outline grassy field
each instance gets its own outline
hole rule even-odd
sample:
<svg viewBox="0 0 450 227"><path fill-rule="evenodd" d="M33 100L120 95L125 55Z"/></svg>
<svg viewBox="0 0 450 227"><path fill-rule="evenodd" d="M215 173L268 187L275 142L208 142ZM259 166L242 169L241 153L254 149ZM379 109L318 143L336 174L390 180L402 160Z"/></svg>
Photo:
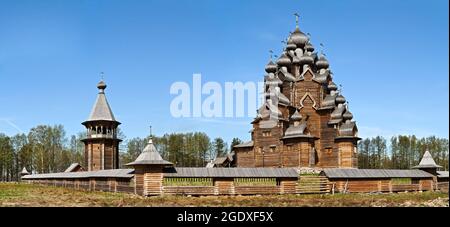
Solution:
<svg viewBox="0 0 450 227"><path fill-rule="evenodd" d="M221 207L225 206L232 207L238 207L242 206L249 207L267 206L274 207L304 207L321 206L342 207L355 206L362 207L411 206L415 207L432 206L449 206L449 194L436 192L412 193L386 194L346 194L324 195L285 195L263 196L245 196L223 197L212 196L206 197L191 197L175 196L153 197L147 198L130 194L78 191L69 189L53 187L24 184L6 183L0 183L0 206L53 207L144 207L189 207L196 206Z"/></svg>

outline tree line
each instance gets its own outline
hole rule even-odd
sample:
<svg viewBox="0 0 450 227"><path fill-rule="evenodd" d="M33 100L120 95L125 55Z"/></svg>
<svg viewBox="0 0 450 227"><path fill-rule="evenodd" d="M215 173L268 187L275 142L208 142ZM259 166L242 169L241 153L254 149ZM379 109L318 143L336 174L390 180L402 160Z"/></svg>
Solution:
<svg viewBox="0 0 450 227"><path fill-rule="evenodd" d="M80 141L87 135L83 132L68 137L62 125L40 125L31 129L27 134L23 133L10 137L0 132L0 181L15 181L20 179L20 172L24 166L31 173L41 173L62 172L73 163L84 164L84 144ZM418 164L424 152L429 149L437 164L443 166L446 171L449 167L449 139L434 137L418 138L414 135L408 136L393 136L388 140L380 136L364 139L358 143L358 162L359 168L381 169L408 169ZM209 162L219 156L223 156L231 152L233 146L242 142L239 138L234 138L229 145L221 138L212 139L206 134L202 132L193 132L191 133L175 133L152 137L154 143L163 158L179 166L192 167L203 167ZM120 147L120 166L125 168L124 164L134 161L140 154L148 142L150 137L126 139L122 132L118 129L118 137L124 141Z"/></svg>
<svg viewBox="0 0 450 227"><path fill-rule="evenodd" d="M84 143L80 140L86 137L86 132L81 132L75 135L67 136L63 125L40 125L31 129L27 134L21 133L10 137L0 132L0 181L17 181L20 177L21 170L25 167L29 172L36 173L44 173L63 172L73 163L77 163L84 164ZM167 134L160 137L153 137L153 141L163 158L179 166L196 167L203 167L217 156L223 156L232 150L222 138L216 138L212 140L204 133L200 132L194 133L181 133ZM125 164L134 161L142 151L147 143L149 138L134 138L127 141L125 136L119 128L118 133L118 137L124 141L120 147L120 164L122 168ZM240 139L234 139L231 146L241 143Z"/></svg>
<svg viewBox="0 0 450 227"><path fill-rule="evenodd" d="M31 129L28 134L22 133L9 137L0 132L0 181L15 181L19 179L21 170L25 167L29 172L38 173L47 173L64 171L71 163L82 163L84 148L83 143L79 140L84 138L84 134L73 135L67 138L63 125L48 126L50 125L40 125Z"/></svg>
<svg viewBox="0 0 450 227"><path fill-rule="evenodd" d="M230 146L220 137L211 140L209 136L202 132L196 132L192 133L178 133L166 134L160 137L152 136L152 140L155 146L163 158L173 163L178 166L191 167L205 167L207 163L213 160L217 157L221 157L227 155L231 151L233 146L242 143L241 139L235 138L233 139ZM138 157L149 141L150 137L143 138L139 138L128 139L126 152L121 153L120 164L122 166L127 163L134 161Z"/></svg>
<svg viewBox="0 0 450 227"><path fill-rule="evenodd" d="M443 166L443 169L448 170L449 168L449 140L444 138L440 138L433 136L422 138L418 138L413 135L400 135L391 137L389 141L389 147L387 140L380 136L365 139L359 142L358 147L358 167L362 169L409 169L419 164L420 161L423 155L426 150L430 151L434 159L437 164Z"/></svg>

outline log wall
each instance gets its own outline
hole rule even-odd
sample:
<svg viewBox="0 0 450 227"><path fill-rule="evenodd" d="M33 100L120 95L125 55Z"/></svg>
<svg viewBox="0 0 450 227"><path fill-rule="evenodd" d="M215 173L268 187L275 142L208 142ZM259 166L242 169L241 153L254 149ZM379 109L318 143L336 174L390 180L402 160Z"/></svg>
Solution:
<svg viewBox="0 0 450 227"><path fill-rule="evenodd" d="M401 192L430 191L439 190L448 192L448 182L435 182L432 178L414 179L410 183L406 184L393 183L393 179L328 179L322 176L303 176L299 178L274 178L273 183L269 182L262 184L248 185L236 183L235 178L211 178L212 184L201 186L172 186L163 184L164 175L153 169L137 168L134 179L114 178L78 179L56 179L26 180L26 182L51 186L70 188L81 190L94 191L121 192L130 193L147 196L160 195L192 195L196 196L221 195L256 195L279 194L329 193L386 193Z"/></svg>
<svg viewBox="0 0 450 227"><path fill-rule="evenodd" d="M213 195L217 196L222 195L257 195L280 194L296 194L297 178L284 178L276 179L277 184L269 185L241 185L235 185L234 178L213 178L213 186L169 186L163 185L163 176L155 173L143 173L141 168L133 179L121 179L111 178L89 179L69 179L47 180L28 180L24 182L43 185L70 188L79 190L92 191L119 192L131 193L145 196L164 195L185 195L204 196Z"/></svg>
<svg viewBox="0 0 450 227"><path fill-rule="evenodd" d="M433 191L433 185L435 185L432 179L420 179L414 180L409 184L397 184L393 183L392 179L328 179L333 186L334 191L342 193L365 193L388 192L392 193L395 192L404 192L427 191Z"/></svg>

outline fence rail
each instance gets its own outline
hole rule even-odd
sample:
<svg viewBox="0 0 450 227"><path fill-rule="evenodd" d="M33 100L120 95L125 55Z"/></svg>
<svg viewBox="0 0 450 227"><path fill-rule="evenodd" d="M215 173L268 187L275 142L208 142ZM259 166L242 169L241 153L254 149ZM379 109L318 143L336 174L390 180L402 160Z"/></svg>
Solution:
<svg viewBox="0 0 450 227"><path fill-rule="evenodd" d="M449 191L449 182L438 182L436 185L437 190L448 193Z"/></svg>

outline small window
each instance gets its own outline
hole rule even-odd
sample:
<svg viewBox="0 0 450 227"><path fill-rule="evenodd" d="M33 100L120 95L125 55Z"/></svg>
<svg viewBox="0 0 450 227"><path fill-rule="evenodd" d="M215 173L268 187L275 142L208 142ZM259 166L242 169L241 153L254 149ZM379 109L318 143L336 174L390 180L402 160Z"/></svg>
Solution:
<svg viewBox="0 0 450 227"><path fill-rule="evenodd" d="M263 134L264 137L268 137L271 136L271 132L269 131L264 131Z"/></svg>
<svg viewBox="0 0 450 227"><path fill-rule="evenodd" d="M331 154L333 150L332 148L325 148L325 152L328 154Z"/></svg>
<svg viewBox="0 0 450 227"><path fill-rule="evenodd" d="M288 151L292 151L292 145L288 145L286 146L287 150Z"/></svg>
<svg viewBox="0 0 450 227"><path fill-rule="evenodd" d="M270 152L275 152L275 148L277 147L270 147Z"/></svg>

